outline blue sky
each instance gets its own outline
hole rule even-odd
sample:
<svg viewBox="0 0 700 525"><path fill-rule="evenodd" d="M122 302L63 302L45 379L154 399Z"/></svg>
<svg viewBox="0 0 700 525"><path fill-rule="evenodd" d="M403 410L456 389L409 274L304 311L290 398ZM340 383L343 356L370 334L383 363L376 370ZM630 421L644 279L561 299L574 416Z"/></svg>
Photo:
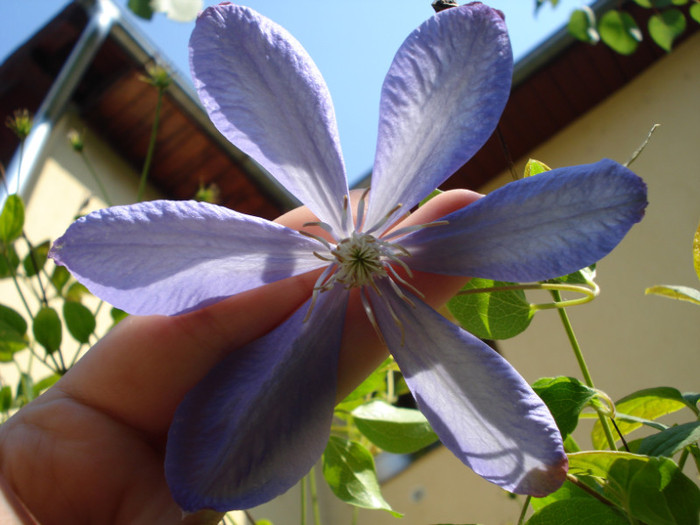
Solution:
<svg viewBox="0 0 700 525"><path fill-rule="evenodd" d="M374 154L380 87L395 51L410 32L433 13L429 0L397 0L386 2L362 0L248 0L239 2L253 8L287 28L304 46L316 62L327 82L335 104L340 134L349 178L354 179L364 175L371 167ZM561 0L556 10L546 5L534 16L534 0L485 0L487 4L505 11L516 60L565 23L571 10L588 2L584 0ZM65 6L68 1L54 0L0 0L0 57L1 61ZM189 79L187 60L187 40L194 24L174 22L157 14L150 23L137 20L137 24L154 44L164 53L174 67L181 71L183 78ZM120 5L125 6L128 0L114 0ZM206 0L204 5L212 5L219 2Z"/></svg>

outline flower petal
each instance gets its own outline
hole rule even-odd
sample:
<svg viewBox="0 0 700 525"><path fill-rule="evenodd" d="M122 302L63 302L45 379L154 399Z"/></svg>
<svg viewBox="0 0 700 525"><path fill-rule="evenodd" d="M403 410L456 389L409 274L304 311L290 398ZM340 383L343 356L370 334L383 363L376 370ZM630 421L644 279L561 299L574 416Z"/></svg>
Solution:
<svg viewBox="0 0 700 525"><path fill-rule="evenodd" d="M509 95L512 73L512 53L505 24L498 11L477 3L446 10L434 16L410 34L396 55L385 80L381 95L379 135L366 225L372 226L384 217L397 203L401 203L405 212L451 175L477 152L495 129Z"/></svg>
<svg viewBox="0 0 700 525"><path fill-rule="evenodd" d="M510 183L460 210L444 217L449 225L422 229L397 241L413 255L405 260L411 267L426 272L487 278L497 280L523 282L544 280L568 274L598 261L613 249L635 223L641 220L646 206L646 184L628 169L610 160L603 160L598 163L558 169Z"/></svg>
<svg viewBox="0 0 700 525"><path fill-rule="evenodd" d="M329 436L335 401L338 358L348 293L341 286L332 290L321 294L309 319L303 321L310 303L306 303L278 328L243 348L234 351L189 392L177 410L169 432L166 454L166 477L176 502L187 512L207 508L222 511L249 508L263 503L286 491L305 475L322 454Z"/></svg>
<svg viewBox="0 0 700 525"><path fill-rule="evenodd" d="M567 466L561 436L549 411L541 400L509 363L489 347L467 332L449 322L415 296L410 297L415 307L398 298L385 281L380 287L383 298L374 295L372 302L381 331L415 398L418 406L442 441L456 456L479 475L511 492L542 496L555 490L564 482ZM401 320L401 329L393 318L389 309Z"/></svg>
<svg viewBox="0 0 700 525"><path fill-rule="evenodd" d="M190 63L194 82L200 98L213 123L225 137L260 164L288 190L314 212L318 218L344 231L343 201L348 192L333 106L325 83L319 71L304 49L286 30L248 8L226 3L208 8L200 14L190 40Z"/></svg>
<svg viewBox="0 0 700 525"><path fill-rule="evenodd" d="M312 250L319 248L316 242L286 227L255 217L248 216L219 206L191 201L153 201L127 206L119 206L96 211L76 221L52 246L50 255L58 264L66 266L92 293L111 304L132 314L156 314L171 315L198 308L243 291L317 268L325 264L312 255Z"/></svg>

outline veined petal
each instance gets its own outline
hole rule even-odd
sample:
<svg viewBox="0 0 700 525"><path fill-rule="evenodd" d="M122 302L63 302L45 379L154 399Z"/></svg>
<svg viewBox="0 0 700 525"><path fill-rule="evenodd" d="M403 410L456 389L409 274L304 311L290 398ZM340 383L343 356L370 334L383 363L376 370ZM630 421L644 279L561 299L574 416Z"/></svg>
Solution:
<svg viewBox="0 0 700 525"><path fill-rule="evenodd" d="M443 217L449 224L411 233L398 242L413 255L405 261L413 268L426 272L477 277L516 282L539 281L568 274L598 261L613 249L635 223L641 220L646 206L646 186L641 179L625 167L606 159L594 164L562 168L510 183L462 209Z"/></svg>
<svg viewBox="0 0 700 525"><path fill-rule="evenodd" d="M206 508L224 511L249 508L263 503L286 491L305 475L322 454L329 436L335 401L338 359L348 293L338 285L332 290L321 294L309 319L303 323L310 302L306 303L278 328L243 348L234 351L189 392L177 410L169 432L165 462L166 477L176 502L187 512Z"/></svg>
<svg viewBox="0 0 700 525"><path fill-rule="evenodd" d="M383 85L380 106L379 134L366 225L372 226L384 217L397 203L402 203L404 213L451 175L477 152L495 129L509 95L512 73L512 53L505 24L497 11L480 4L471 4L441 11L416 29L405 41L395 57Z"/></svg>
<svg viewBox="0 0 700 525"><path fill-rule="evenodd" d="M415 398L418 406L442 441L456 456L479 475L511 492L542 496L554 491L563 483L568 465L560 434L550 412L521 376L497 353L472 335L449 322L415 296L411 296L415 308L395 295L384 281L380 287L383 298L373 295L372 302L381 331ZM391 315L390 307L401 323L401 328Z"/></svg>
<svg viewBox="0 0 700 525"><path fill-rule="evenodd" d="M321 220L333 226L336 231L347 231L342 202L348 192L333 106L325 83L319 71L304 49L286 30L250 9L230 4L222 4L208 8L200 14L190 40L190 62L194 83L200 98L213 123L225 137L259 163L289 191L306 205Z"/></svg>
<svg viewBox="0 0 700 525"><path fill-rule="evenodd" d="M318 243L284 226L214 205L191 201L153 201L127 206L120 206L99 210L79 219L52 246L50 255L58 264L66 266L92 293L128 313L141 315L156 314L171 315L198 308L243 291L317 268L326 264L313 256L312 250L318 249Z"/></svg>

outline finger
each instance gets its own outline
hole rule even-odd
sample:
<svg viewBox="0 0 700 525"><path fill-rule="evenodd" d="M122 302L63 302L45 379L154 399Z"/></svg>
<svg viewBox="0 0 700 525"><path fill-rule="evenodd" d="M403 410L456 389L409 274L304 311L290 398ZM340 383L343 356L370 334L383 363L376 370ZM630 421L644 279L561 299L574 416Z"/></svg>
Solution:
<svg viewBox="0 0 700 525"><path fill-rule="evenodd" d="M176 408L186 393L205 376L207 372L227 354L270 331L287 317L309 297L318 272L311 272L236 295L204 309L173 317L152 316L127 318L92 348L57 385L61 391L96 409L106 412L157 439L163 439ZM386 354L357 299L353 296L348 312L339 369L339 398L343 396L379 364ZM442 194L417 211L402 224L408 225L432 221L477 199L479 195L463 189ZM428 303L437 306L445 302L466 280L462 278L415 274L412 284L424 293ZM315 218L305 208L299 208L280 217L277 221L297 230Z"/></svg>

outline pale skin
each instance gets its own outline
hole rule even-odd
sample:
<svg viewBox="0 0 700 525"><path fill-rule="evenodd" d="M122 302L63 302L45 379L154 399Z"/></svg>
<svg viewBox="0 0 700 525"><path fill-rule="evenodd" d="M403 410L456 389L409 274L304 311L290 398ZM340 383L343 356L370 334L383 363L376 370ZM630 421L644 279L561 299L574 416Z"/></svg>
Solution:
<svg viewBox="0 0 700 525"><path fill-rule="evenodd" d="M96 344L54 387L18 412L0 428L0 523L85 524L169 524L173 523L202 524L218 523L222 515L208 511L183 516L167 488L163 467L166 435L175 410L183 397L223 356L270 331L308 298L318 273L312 272L239 294L209 307L180 316L129 317ZM346 324L340 357L338 381L338 399L342 399L388 355L355 296L351 298ZM464 190L452 190L437 197L403 221L400 226L430 222L477 199L480 195ZM416 273L411 283L425 295L426 303L439 308L466 282L465 278ZM315 220L308 210L298 207L275 221L298 230L304 223Z"/></svg>

